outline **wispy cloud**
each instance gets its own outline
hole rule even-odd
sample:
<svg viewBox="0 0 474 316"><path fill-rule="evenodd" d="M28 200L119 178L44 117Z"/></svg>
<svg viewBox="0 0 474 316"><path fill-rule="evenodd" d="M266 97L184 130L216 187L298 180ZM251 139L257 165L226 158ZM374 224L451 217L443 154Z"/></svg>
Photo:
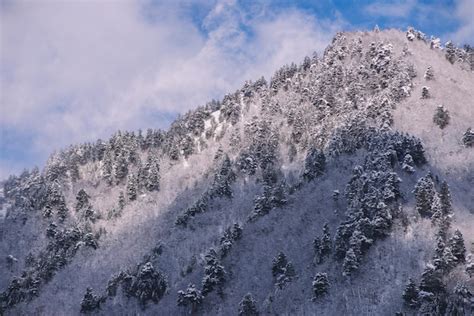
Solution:
<svg viewBox="0 0 474 316"><path fill-rule="evenodd" d="M368 5L365 7L365 11L371 15L380 16L400 18L401 17L407 17L411 12L414 8L416 4L416 0L408 0L404 1L378 1Z"/></svg>
<svg viewBox="0 0 474 316"><path fill-rule="evenodd" d="M104 137L117 129L131 129L166 126L171 117L237 88L247 79L255 79L262 75L268 76L282 64L300 60L315 50L322 51L335 31L341 28L342 21L324 21L296 9L278 11L262 1L244 7L234 0L209 2L184 1L156 3L124 1L105 2L45 2L21 1L2 4L1 11L0 98L1 110L0 121L2 134L9 133L30 134L31 140L23 145L31 147L26 155L36 153L34 157L16 157L25 161L40 162L54 149L72 143ZM10 148L2 136L2 148ZM9 158L0 157L3 167Z"/></svg>

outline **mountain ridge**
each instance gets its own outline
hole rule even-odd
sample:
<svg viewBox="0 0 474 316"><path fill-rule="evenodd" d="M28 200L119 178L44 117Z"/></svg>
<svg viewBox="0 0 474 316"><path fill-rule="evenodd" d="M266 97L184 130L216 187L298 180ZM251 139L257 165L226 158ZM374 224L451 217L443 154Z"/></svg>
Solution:
<svg viewBox="0 0 474 316"><path fill-rule="evenodd" d="M473 107L461 100L472 100L473 75L467 63L469 54L453 47L453 55L462 57L452 65L447 49L441 51L420 32L410 29L405 33L393 30L368 32L338 33L322 58L306 58L302 64L286 66L276 72L269 84L263 79L247 84L236 92L185 115L173 123L168 131L151 131L145 136L120 131L108 141L74 147L51 157L42 175L38 170L6 181L7 215L3 224L2 250L14 258L1 264L9 271L1 278L2 306L8 312L12 301L12 313L34 311L41 314L79 314L87 287L92 287L99 297L89 296L93 311L104 314L130 312L175 314L180 313L223 314L236 313L241 299L247 291L252 293L262 314L391 314L402 310L408 313L426 310L448 313L453 307L454 280L463 280L467 289L474 293L472 281L462 272L469 264L459 263L443 277L449 288L449 295L434 291L432 297L420 297L415 308L404 307L402 294L405 283L411 277L419 279L433 254L433 240L438 228L415 210L419 203L412 191L428 172L434 173L431 190L440 191L440 181L447 179L452 190L455 224L446 213L444 220L462 231L468 249L474 238L472 226L474 152L460 140L474 118ZM348 249L342 249L342 259L331 259L337 247L333 244L331 257L320 265L313 262L318 256L311 244L327 222L332 236L353 248L356 259L351 263ZM66 257L66 263L54 263L51 280L42 277L42 267L25 265L26 277L19 280L20 287L7 290L7 280L22 272L21 264L31 250L36 261L47 263L51 254ZM166 292L151 294L140 286L140 276L148 262L165 277L167 284ZM311 301L312 275L318 272L329 274L330 289L327 298ZM184 289L192 282L198 288L215 288L198 303L181 300L185 307L177 306L180 291ZM272 260L281 250L287 255L295 271L271 275ZM450 123L440 130L432 119L438 102L444 103L450 114ZM369 204L359 187L359 180L370 188L387 187L387 192L375 192L376 205ZM121 271L139 290L117 277L119 293L113 296L105 288ZM80 235L68 246L58 245L58 236L69 236L68 227L77 227ZM366 219L374 223L374 231L354 237ZM234 240L226 233L235 223L242 227L242 237ZM221 280L218 274L205 280L222 263L226 277ZM423 76L428 66L433 68L435 80L426 80ZM409 260L411 269L396 259L402 252ZM37 298L27 277L38 279ZM61 307L48 304L53 296L62 303ZM423 86L431 86L429 97L423 98ZM439 94L446 85L457 93ZM370 265L378 267L372 283ZM379 258L387 254L392 256L391 264ZM225 256L222 252L223 243L231 248ZM362 216L355 212L359 207L368 213ZM394 289L387 289L388 282L395 282ZM82 189L88 198L78 198ZM147 295L143 304L138 293ZM450 144L438 143L439 136ZM346 223L349 237L343 237ZM468 313L469 306L458 303ZM121 208L120 191L125 197ZM347 269L352 263L360 268Z"/></svg>

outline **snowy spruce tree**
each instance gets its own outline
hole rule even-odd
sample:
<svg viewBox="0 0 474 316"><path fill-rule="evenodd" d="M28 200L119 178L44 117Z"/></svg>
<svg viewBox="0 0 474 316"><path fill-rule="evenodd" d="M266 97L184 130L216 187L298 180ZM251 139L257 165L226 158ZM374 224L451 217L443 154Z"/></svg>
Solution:
<svg viewBox="0 0 474 316"><path fill-rule="evenodd" d="M450 118L448 110L445 109L444 106L440 105L437 108L435 113L433 117L433 122L437 125L442 129L443 129L449 124Z"/></svg>
<svg viewBox="0 0 474 316"><path fill-rule="evenodd" d="M210 249L206 255L205 260L206 264L204 269L205 271L205 275L202 281L202 292L203 296L206 296L217 288L219 293L221 293L223 285L226 279L226 272L223 266L222 266L214 249Z"/></svg>
<svg viewBox="0 0 474 316"><path fill-rule="evenodd" d="M317 273L314 278L312 284L314 299L317 299L327 294L329 290L329 286L330 286L327 274L325 273Z"/></svg>
<svg viewBox="0 0 474 316"><path fill-rule="evenodd" d="M419 303L419 290L415 282L410 278L405 288L402 296L406 305L412 308L418 307Z"/></svg>
<svg viewBox="0 0 474 316"><path fill-rule="evenodd" d="M422 216L426 216L430 217L433 215L432 210L433 198L436 193L433 180L431 174L428 175L419 179L416 184L414 191L416 203L416 209L418 213Z"/></svg>
<svg viewBox="0 0 474 316"><path fill-rule="evenodd" d="M250 293L247 293L240 302L239 305L238 315L241 316L258 316L259 314L257 307L257 303L253 297Z"/></svg>
<svg viewBox="0 0 474 316"><path fill-rule="evenodd" d="M189 285L185 291L180 290L178 293L177 305L180 306L186 306L191 308L191 313L195 313L199 307L202 303L203 297L200 290L197 289L194 284L189 284Z"/></svg>

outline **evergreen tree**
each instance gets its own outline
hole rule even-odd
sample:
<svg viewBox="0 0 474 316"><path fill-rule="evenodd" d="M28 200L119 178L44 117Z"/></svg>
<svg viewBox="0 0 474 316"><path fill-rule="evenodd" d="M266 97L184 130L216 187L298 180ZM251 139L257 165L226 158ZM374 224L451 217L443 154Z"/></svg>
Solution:
<svg viewBox="0 0 474 316"><path fill-rule="evenodd" d="M178 297L177 302L178 306L190 306L191 308L191 313L195 313L200 305L201 305L203 298L203 297L200 290L196 289L195 285L193 284L189 284L188 288L184 291L180 290L179 292L178 290Z"/></svg>
<svg viewBox="0 0 474 316"><path fill-rule="evenodd" d="M76 212L78 212L83 209L89 206L90 205L89 200L90 197L89 196L85 191L84 189L80 189L76 197L76 204L75 208Z"/></svg>
<svg viewBox="0 0 474 316"><path fill-rule="evenodd" d="M124 179L125 179L128 173L128 161L125 155L121 154L117 157L117 158L114 165L114 176L117 182L118 183L119 183Z"/></svg>
<svg viewBox="0 0 474 316"><path fill-rule="evenodd" d="M147 165L147 171L146 188L150 191L158 191L159 189L160 182L159 165L156 159L152 159Z"/></svg>
<svg viewBox="0 0 474 316"><path fill-rule="evenodd" d="M425 268L425 269L423 273L422 273L420 285L420 290L436 294L441 293L445 291L445 286L442 279L442 273L438 270L436 270L433 266L429 265Z"/></svg>
<svg viewBox="0 0 474 316"><path fill-rule="evenodd" d="M343 264L343 275L346 276L351 276L353 272L357 270L359 267L359 263L355 252L353 248L349 248L349 249L346 253Z"/></svg>
<svg viewBox="0 0 474 316"><path fill-rule="evenodd" d="M211 292L216 288L214 287L219 287L219 292L222 286L225 281L226 272L217 257L217 253L213 250L215 249L210 249L208 253L206 254L205 259L206 263L205 270L205 275L202 282L203 286L202 294L205 296Z"/></svg>
<svg viewBox="0 0 474 316"><path fill-rule="evenodd" d="M323 227L323 234L321 240L321 254L324 256L329 256L330 252L331 254L332 246L332 241L329 229L329 227L328 223L325 223Z"/></svg>
<svg viewBox="0 0 474 316"><path fill-rule="evenodd" d="M427 80L433 80L434 76L433 70L431 66L429 66L426 71L424 75L424 78Z"/></svg>
<svg viewBox="0 0 474 316"><path fill-rule="evenodd" d="M433 122L437 125L442 129L444 129L449 123L450 119L449 112L441 105L439 105L433 117Z"/></svg>
<svg viewBox="0 0 474 316"><path fill-rule="evenodd" d="M81 313L87 313L92 312L97 309L100 308L101 298L95 294L94 293L92 289L93 288L88 287L84 296L84 297L81 302Z"/></svg>
<svg viewBox="0 0 474 316"><path fill-rule="evenodd" d="M427 99L431 97L430 96L429 88L425 86L423 86L422 89L422 94L421 98L423 99Z"/></svg>
<svg viewBox="0 0 474 316"><path fill-rule="evenodd" d="M123 210L126 204L125 197L123 191L120 191L119 193L118 204L118 208L120 212Z"/></svg>
<svg viewBox="0 0 474 316"><path fill-rule="evenodd" d="M470 147L474 146L474 131L470 128L468 128L466 132L463 134L462 141L465 147Z"/></svg>
<svg viewBox="0 0 474 316"><path fill-rule="evenodd" d="M404 157L402 165L402 170L403 170L408 173L412 173L415 172L414 166L414 162L413 158L410 154L406 154Z"/></svg>
<svg viewBox="0 0 474 316"><path fill-rule="evenodd" d="M315 254L315 261L319 264L321 264L323 262L322 249L322 243L320 238L318 237L316 237L313 241L313 247Z"/></svg>
<svg viewBox="0 0 474 316"><path fill-rule="evenodd" d="M273 259L272 268L272 274L276 279L276 283L280 289L283 288L286 283L291 281L295 274L294 268L291 262L289 262L283 252L280 252L277 257Z"/></svg>
<svg viewBox="0 0 474 316"><path fill-rule="evenodd" d="M466 250L462 233L458 230L456 230L453 235L453 236L450 240L450 247L453 255L458 263L464 263L466 259Z"/></svg>
<svg viewBox="0 0 474 316"><path fill-rule="evenodd" d="M314 298L316 299L323 296L327 294L329 290L329 282L328 277L326 273L317 273L314 278L312 283Z"/></svg>
<svg viewBox="0 0 474 316"><path fill-rule="evenodd" d="M137 179L135 175L131 175L128 177L127 186L127 195L129 200L132 201L136 200L138 192L138 188Z"/></svg>
<svg viewBox="0 0 474 316"><path fill-rule="evenodd" d="M315 178L323 174L326 165L326 161L325 156L323 152L318 150L319 149L312 148L307 155L305 161L305 165L303 173L303 178L307 180L307 181L311 181Z"/></svg>
<svg viewBox="0 0 474 316"><path fill-rule="evenodd" d="M154 303L158 303L165 293L166 293L167 285L164 275L154 268L151 262L146 262L141 268L136 276L131 283L128 293L137 298L143 306L150 300L154 302Z"/></svg>
<svg viewBox="0 0 474 316"><path fill-rule="evenodd" d="M113 175L114 175L113 164L112 157L111 159L112 154L108 151L106 151L102 164L102 175L108 185L112 185L114 180Z"/></svg>
<svg viewBox="0 0 474 316"><path fill-rule="evenodd" d="M239 304L238 316L258 316L259 314L257 307L257 303L250 293L247 293Z"/></svg>
<svg viewBox="0 0 474 316"><path fill-rule="evenodd" d="M406 286L402 296L406 305L413 308L417 307L419 304L418 298L419 292L419 290L413 279L410 278Z"/></svg>
<svg viewBox="0 0 474 316"><path fill-rule="evenodd" d="M454 44L450 41L448 41L445 45L445 56L448 61L453 65L456 60L456 50Z"/></svg>
<svg viewBox="0 0 474 316"><path fill-rule="evenodd" d="M434 196L436 192L434 186L434 182L433 182L431 174L428 175L419 179L415 186L415 190L414 190L416 202L416 209L421 216L432 216L432 210L431 208L433 201Z"/></svg>
<svg viewBox="0 0 474 316"><path fill-rule="evenodd" d="M451 197L449 186L446 181L443 181L441 185L439 196L440 197L441 211L444 217L445 216L450 217L453 213Z"/></svg>

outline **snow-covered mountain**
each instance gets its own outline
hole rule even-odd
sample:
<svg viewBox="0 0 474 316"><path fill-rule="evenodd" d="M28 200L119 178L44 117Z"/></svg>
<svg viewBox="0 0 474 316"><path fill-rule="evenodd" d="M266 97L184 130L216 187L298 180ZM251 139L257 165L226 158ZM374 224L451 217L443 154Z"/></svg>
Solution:
<svg viewBox="0 0 474 316"><path fill-rule="evenodd" d="M474 60L472 48L459 49L449 42L442 48L436 38L427 39L421 31L376 30L369 32L338 33L322 57L308 57L299 65L283 66L268 82L263 78L246 84L239 90L179 117L168 130L119 131L109 139L70 147L52 155L44 169L27 171L6 181L0 196L0 314L73 315L84 313L111 315L390 315L474 315L474 129Z"/></svg>

